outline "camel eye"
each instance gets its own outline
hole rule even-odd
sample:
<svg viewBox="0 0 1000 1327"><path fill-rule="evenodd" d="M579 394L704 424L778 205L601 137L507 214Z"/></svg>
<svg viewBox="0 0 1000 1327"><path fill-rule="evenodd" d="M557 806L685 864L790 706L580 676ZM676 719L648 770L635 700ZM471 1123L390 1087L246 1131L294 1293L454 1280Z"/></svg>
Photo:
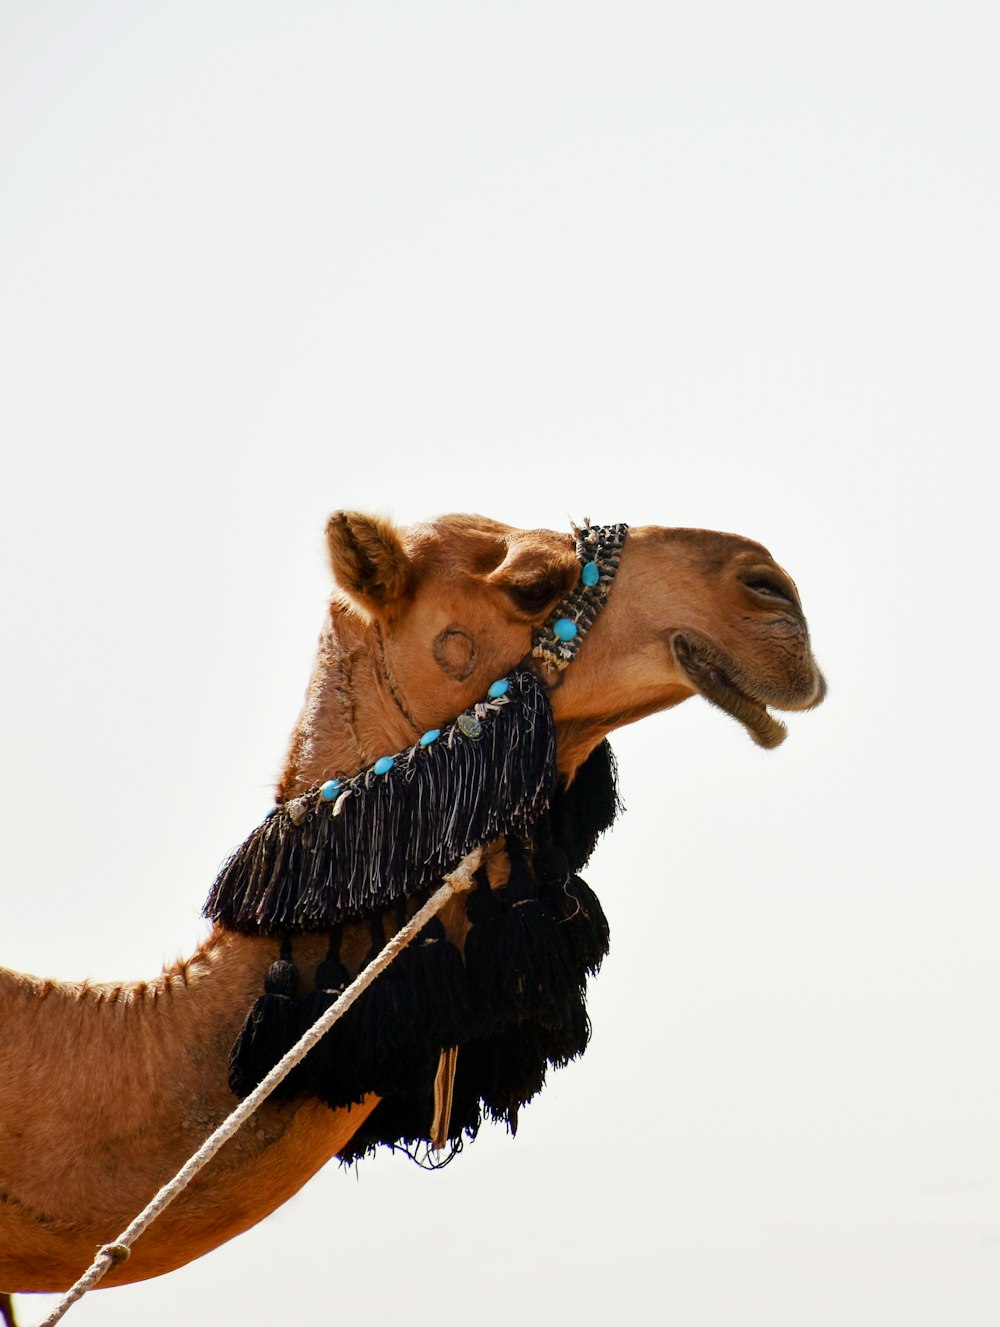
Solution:
<svg viewBox="0 0 1000 1327"><path fill-rule="evenodd" d="M535 613L548 606L559 594L561 587L548 577L543 580L505 585L503 588L517 608L526 613Z"/></svg>

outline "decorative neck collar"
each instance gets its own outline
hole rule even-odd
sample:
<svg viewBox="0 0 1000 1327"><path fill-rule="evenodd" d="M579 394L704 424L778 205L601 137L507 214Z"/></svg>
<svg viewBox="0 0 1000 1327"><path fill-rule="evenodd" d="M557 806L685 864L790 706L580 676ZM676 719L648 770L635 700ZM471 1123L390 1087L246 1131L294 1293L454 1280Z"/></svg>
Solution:
<svg viewBox="0 0 1000 1327"><path fill-rule="evenodd" d="M419 1159L423 1149L458 1151L488 1117L517 1128L518 1112L544 1085L546 1072L582 1055L591 1033L585 1002L586 984L608 951L609 931L600 903L577 873L619 810L613 757L605 741L591 753L568 788L557 784L554 727L545 680L523 662L451 723L425 733L413 747L277 807L225 864L206 903L206 915L239 933L280 937L281 946L230 1054L230 1087L244 1097L341 995L348 983L344 922L364 918L372 935L369 961L384 950L386 924L398 931L411 899L434 886L473 850L503 837L507 874L500 884L481 864L454 935L435 917L308 1053L279 1089L283 1094L310 1093L337 1110L374 1094L382 1099L339 1155L350 1161L385 1143ZM576 534L581 580L535 635L533 653L549 672L566 668L607 597L627 527L592 527L586 521ZM301 994L292 946L295 933L321 930L329 933L327 956L316 968L311 988Z"/></svg>
<svg viewBox="0 0 1000 1327"><path fill-rule="evenodd" d="M409 750L382 756L352 776L327 780L324 784L275 808L222 867L205 906L205 914L228 928L250 934L280 934L288 930L319 930L387 905L439 882L467 853L505 834L530 845L539 821L547 813L557 784L554 723L543 680L524 664L491 684L487 695L442 729L428 729ZM550 673L569 665L607 598L628 526L573 527L581 566L579 584L559 604L534 637L532 653Z"/></svg>

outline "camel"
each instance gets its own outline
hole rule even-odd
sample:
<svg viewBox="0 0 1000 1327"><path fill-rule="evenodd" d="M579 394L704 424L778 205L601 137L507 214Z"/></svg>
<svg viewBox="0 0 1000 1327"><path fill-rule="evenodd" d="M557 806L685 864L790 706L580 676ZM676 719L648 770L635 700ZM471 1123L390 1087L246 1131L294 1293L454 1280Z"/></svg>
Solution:
<svg viewBox="0 0 1000 1327"><path fill-rule="evenodd" d="M151 980L109 984L65 983L0 969L0 1286L9 1292L63 1290L87 1267L97 1246L111 1240L234 1107L226 1072L229 1050L279 948L274 938L237 934L217 926L196 952ZM530 652L533 631L581 574L571 534L523 530L477 516L453 515L403 528L360 513L336 512L328 522L327 541L335 588L319 640L318 656L277 789L279 803L297 797L340 771L354 771L454 718ZM786 733L767 707L793 711L813 708L825 696L795 584L761 545L738 536L701 530L643 527L630 531L612 593L571 667L545 678L555 723L559 775L566 783L611 731L699 694L742 724L759 746L775 747ZM379 1101L371 1093L359 1104L335 1111L309 1095L268 1102L137 1243L129 1260L109 1271L104 1286L136 1281L175 1270L264 1219L346 1146ZM320 962L327 940L318 934L298 940L302 969ZM354 972L361 966L366 941L359 925L351 945Z"/></svg>

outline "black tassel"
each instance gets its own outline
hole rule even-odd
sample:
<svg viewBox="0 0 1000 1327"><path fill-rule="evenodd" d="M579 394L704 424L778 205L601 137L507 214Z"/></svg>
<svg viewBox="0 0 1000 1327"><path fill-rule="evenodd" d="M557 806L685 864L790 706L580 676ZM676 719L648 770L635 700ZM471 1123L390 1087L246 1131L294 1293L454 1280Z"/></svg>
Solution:
<svg viewBox="0 0 1000 1327"><path fill-rule="evenodd" d="M483 1032L502 1026L508 1016L499 1000L498 992L502 982L496 943L507 907L490 885L486 866L481 866L474 874L476 888L466 896L466 913L470 928L464 942L464 962L475 1021Z"/></svg>
<svg viewBox="0 0 1000 1327"><path fill-rule="evenodd" d="M469 1120L475 1120L477 1128L480 1111L497 1122L505 1122L512 1133L516 1132L520 1109L542 1090L549 1066L562 1067L583 1054L589 1041L591 1028L582 991L576 991L564 1003L561 1019L544 1022L528 1019L508 1026L488 1037L477 1039L460 1049L453 1100L452 1137L457 1137Z"/></svg>
<svg viewBox="0 0 1000 1327"><path fill-rule="evenodd" d="M350 1029L345 1027L349 1012L329 1029L293 1072L294 1086L297 1091L314 1093L333 1107L347 1106L361 1102L367 1090L356 1071ZM340 996L351 979L339 955L343 939L343 927L338 925L331 929L327 954L317 967L314 977L315 990L306 994L300 1004L298 1032L300 1036L319 1019Z"/></svg>
<svg viewBox="0 0 1000 1327"><path fill-rule="evenodd" d="M397 971L397 959L363 993L302 1062L301 1087L314 1092L334 1108L360 1101L365 1094L373 1092L383 1097L412 1091L415 1084L432 1077L439 1048L430 1043L421 1024L423 1012L412 983ZM339 989L317 991L302 1002L303 1028L315 1020L341 994ZM372 947L364 963L368 965L384 948L385 936L380 913L371 917Z"/></svg>
<svg viewBox="0 0 1000 1327"><path fill-rule="evenodd" d="M438 1051L457 1045L472 1035L473 1012L461 953L450 942L440 918L433 918L394 962L393 966L408 985L419 1014L420 1027L415 1033ZM435 1107L432 1076L430 1082L422 1081L414 1089L382 1099L339 1155L341 1162L352 1163L374 1152L378 1146L401 1147L408 1151L429 1142ZM405 904L396 904L396 926L402 926L406 919ZM463 1132L452 1112L450 1136L453 1142ZM468 1121L470 1127L477 1130L480 1119L477 1100L474 1119ZM424 1062L424 1073L431 1061Z"/></svg>
<svg viewBox="0 0 1000 1327"><path fill-rule="evenodd" d="M617 783L617 766L610 744L605 739L590 755L577 770L569 787L560 784L551 801L551 834L567 855L572 873L581 870L590 858L600 837L614 822L624 809L619 795Z"/></svg>
<svg viewBox="0 0 1000 1327"><path fill-rule="evenodd" d="M566 1003L564 1019L557 1025L531 1025L524 1029L525 1039L538 1056L545 1059L551 1066L561 1068L584 1053L591 1037L591 1025L582 991L577 993Z"/></svg>
<svg viewBox="0 0 1000 1327"><path fill-rule="evenodd" d="M382 1099L338 1155L342 1162L351 1163L373 1153L378 1146L413 1148L428 1139L433 1113L433 1093L427 1092L406 1094Z"/></svg>
<svg viewBox="0 0 1000 1327"><path fill-rule="evenodd" d="M367 1085L356 1054L349 1011L333 1025L290 1075L293 1091L313 1093L335 1109L359 1103L370 1089ZM331 929L327 954L317 967L314 977L315 989L304 996L299 1006L296 1036L300 1036L319 1019L340 996L350 981L350 976L341 959L340 952L343 941L343 928L339 925Z"/></svg>
<svg viewBox="0 0 1000 1327"><path fill-rule="evenodd" d="M333 1109L359 1104L371 1089L366 1080L365 1067L354 1053L356 1048L349 1021L351 1010L333 1025L293 1072L296 1091L313 1093ZM339 992L317 991L306 995L301 1003L299 1035L325 1013L338 997Z"/></svg>
<svg viewBox="0 0 1000 1327"><path fill-rule="evenodd" d="M536 835L533 856L533 866L536 877L541 885L551 891L561 891L570 878L572 873L569 857L563 848L554 840L552 827L551 816L547 813L540 821Z"/></svg>
<svg viewBox="0 0 1000 1327"><path fill-rule="evenodd" d="M511 1133L516 1133L519 1108L542 1090L546 1079L547 1059L539 1050L534 1038L526 1035L524 1026L510 1026L492 1036L475 1041L460 1049L455 1083L453 1111L468 1115L472 1102L480 1102L483 1113L496 1122L505 1122Z"/></svg>
<svg viewBox="0 0 1000 1327"><path fill-rule="evenodd" d="M205 905L205 915L230 929L249 934L268 934L288 930L321 930L344 918L361 916L396 899L435 885L471 851L508 833L527 839L551 799L555 778L555 741L553 720L545 688L528 668L510 673L508 695L467 712L432 745L399 755L386 775L365 774L349 782L333 808L314 791L270 814L223 866Z"/></svg>
<svg viewBox="0 0 1000 1327"><path fill-rule="evenodd" d="M298 990L299 974L292 958L291 941L287 936L282 943L280 955L268 968L264 981L264 993L254 1003L230 1053L230 1088L238 1096L247 1096L299 1038L299 1007L294 998ZM289 1097L299 1089L287 1078L276 1088L276 1095Z"/></svg>
<svg viewBox="0 0 1000 1327"><path fill-rule="evenodd" d="M350 982L350 976L342 961L340 952L343 942L343 925L337 925L331 928L327 956L317 967L314 978L314 983L317 990L339 996Z"/></svg>
<svg viewBox="0 0 1000 1327"><path fill-rule="evenodd" d="M558 897L558 902L563 918L561 929L564 940L570 950L574 968L589 975L596 975L609 950L610 930L606 916L596 894L580 876L574 875L564 885Z"/></svg>
<svg viewBox="0 0 1000 1327"><path fill-rule="evenodd" d="M605 740L580 768L570 788L561 788L554 799L551 811L540 819L533 856L533 866L545 897L553 900L563 920L563 936L571 952L575 967L590 975L596 974L609 949L610 931L607 919L597 897L584 880L575 873L592 852L600 834L608 828L621 809L614 758L609 745Z"/></svg>
<svg viewBox="0 0 1000 1327"><path fill-rule="evenodd" d="M462 1044L477 1031L476 1018L462 954L448 939L443 923L435 916L392 964L400 977L409 987L415 1007L419 1012L420 1034L438 1051Z"/></svg>
<svg viewBox="0 0 1000 1327"><path fill-rule="evenodd" d="M578 986L580 975L573 969L572 958L561 933L558 913L550 901L540 896L537 882L530 873L522 844L508 838L507 849L511 868L509 881L487 902L479 888L470 895L466 909L472 926L465 940L465 958L470 987L484 1027L525 1017L561 1019L564 1004Z"/></svg>

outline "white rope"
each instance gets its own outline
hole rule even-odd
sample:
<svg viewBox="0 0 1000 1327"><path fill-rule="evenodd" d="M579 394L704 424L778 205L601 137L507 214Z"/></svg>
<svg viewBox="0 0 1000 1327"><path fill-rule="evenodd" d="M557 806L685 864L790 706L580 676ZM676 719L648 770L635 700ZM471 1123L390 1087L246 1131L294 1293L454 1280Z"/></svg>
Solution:
<svg viewBox="0 0 1000 1327"><path fill-rule="evenodd" d="M444 905L456 894L474 888L473 874L482 860L482 849L477 849L466 857L419 910L387 943L379 953L271 1070L255 1089L243 1100L116 1239L100 1248L90 1267L65 1295L39 1327L54 1327L72 1306L97 1284L109 1270L127 1259L133 1243L169 1205L207 1163L253 1114L279 1084Z"/></svg>

